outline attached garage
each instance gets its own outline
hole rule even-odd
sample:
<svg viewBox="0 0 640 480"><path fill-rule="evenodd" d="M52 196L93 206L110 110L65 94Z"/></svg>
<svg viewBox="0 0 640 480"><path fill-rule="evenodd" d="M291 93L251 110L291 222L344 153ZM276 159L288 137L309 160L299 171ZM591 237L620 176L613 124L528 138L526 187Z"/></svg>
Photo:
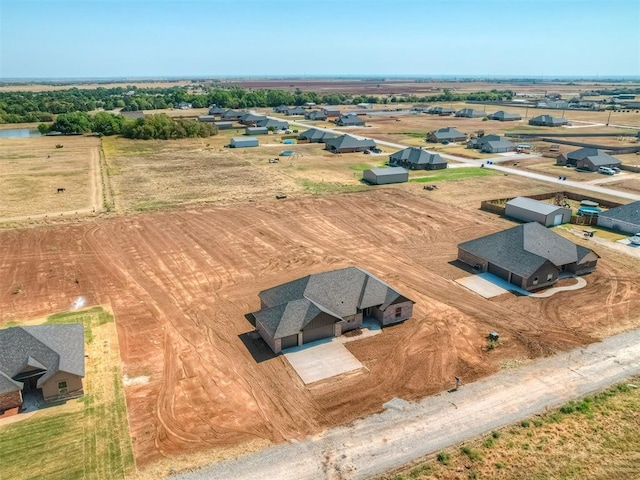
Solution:
<svg viewBox="0 0 640 480"><path fill-rule="evenodd" d="M326 338L330 338L334 337L334 325L333 323L323 326L317 328L305 329L303 331L303 342L304 344L319 340Z"/></svg>
<svg viewBox="0 0 640 480"><path fill-rule="evenodd" d="M285 349L298 346L298 336L299 335L295 334L294 335L290 335L282 338L281 341L281 349Z"/></svg>
<svg viewBox="0 0 640 480"><path fill-rule="evenodd" d="M510 273L509 271L489 262L488 268L488 272L497 276L505 280L510 281Z"/></svg>

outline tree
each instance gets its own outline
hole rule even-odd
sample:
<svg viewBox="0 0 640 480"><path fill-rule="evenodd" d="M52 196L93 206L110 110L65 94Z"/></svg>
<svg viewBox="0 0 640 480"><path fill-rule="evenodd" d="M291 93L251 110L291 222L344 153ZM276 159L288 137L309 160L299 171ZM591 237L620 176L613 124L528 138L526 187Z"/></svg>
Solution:
<svg viewBox="0 0 640 480"><path fill-rule="evenodd" d="M88 114L84 112L73 112L59 115L56 120L51 126L51 130L60 132L64 134L77 134L90 132L92 128L92 123Z"/></svg>

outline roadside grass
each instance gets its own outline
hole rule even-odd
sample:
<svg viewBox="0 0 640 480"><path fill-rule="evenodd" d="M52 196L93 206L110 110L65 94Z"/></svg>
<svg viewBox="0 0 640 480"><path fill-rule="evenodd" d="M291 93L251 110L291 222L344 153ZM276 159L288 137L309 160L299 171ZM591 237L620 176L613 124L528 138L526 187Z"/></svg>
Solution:
<svg viewBox="0 0 640 480"><path fill-rule="evenodd" d="M568 402L559 409L486 434L472 441L429 456L427 460L377 478L381 480L426 480L456 478L483 479L511 479L515 478L527 480L550 479L615 478L637 478L640 459L640 376L582 399Z"/></svg>
<svg viewBox="0 0 640 480"><path fill-rule="evenodd" d="M423 183L427 182L450 181L476 177L482 177L501 174L500 172L478 167L467 167L469 168L447 169L438 171L433 175L416 177L410 178L409 182L414 182Z"/></svg>
<svg viewBox="0 0 640 480"><path fill-rule="evenodd" d="M0 453L2 478L23 479L35 478L68 480L79 479L124 479L134 472L134 461L128 426L125 400L123 390L121 365L113 316L100 306L83 311L57 314L47 317L48 324L82 322L85 327L85 350L88 356L85 361L84 397L39 410L29 417L4 426L0 423Z"/></svg>

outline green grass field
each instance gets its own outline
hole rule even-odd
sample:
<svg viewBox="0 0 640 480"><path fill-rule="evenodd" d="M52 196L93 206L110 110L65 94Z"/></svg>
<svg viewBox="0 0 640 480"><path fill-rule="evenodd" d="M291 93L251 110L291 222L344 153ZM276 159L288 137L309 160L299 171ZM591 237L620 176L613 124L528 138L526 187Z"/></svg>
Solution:
<svg viewBox="0 0 640 480"><path fill-rule="evenodd" d="M117 338L113 316L99 306L85 311L59 314L49 316L46 323L62 323L81 322L85 325L86 373L84 383L85 395L78 399L39 410L30 417L4 426L0 424L0 468L1 478L62 480L85 479L124 479L134 471L134 461L128 427Z"/></svg>
<svg viewBox="0 0 640 480"><path fill-rule="evenodd" d="M449 181L457 180L476 177L482 177L494 175L498 175L500 173L489 169L477 167L463 167L465 168L448 169L440 170L430 175L428 175L410 178L410 182L417 182L424 183L428 182Z"/></svg>

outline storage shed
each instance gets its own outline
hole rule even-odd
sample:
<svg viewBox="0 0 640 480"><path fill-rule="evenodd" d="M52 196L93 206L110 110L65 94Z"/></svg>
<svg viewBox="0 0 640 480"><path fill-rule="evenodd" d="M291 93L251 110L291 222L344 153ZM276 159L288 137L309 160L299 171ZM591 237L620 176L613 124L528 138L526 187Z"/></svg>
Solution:
<svg viewBox="0 0 640 480"><path fill-rule="evenodd" d="M229 147L234 148L240 148L257 147L259 144L258 139L254 137L232 137L230 143Z"/></svg>
<svg viewBox="0 0 640 480"><path fill-rule="evenodd" d="M514 219L526 222L536 222L546 226L551 226L558 225L569 222L571 217L572 212L570 208L566 208L554 205L544 202L524 197L516 197L506 203L505 215Z"/></svg>
<svg viewBox="0 0 640 480"><path fill-rule="evenodd" d="M603 227L633 235L640 232L640 200L632 203L610 209L609 210L599 214L598 218L597 225Z"/></svg>
<svg viewBox="0 0 640 480"><path fill-rule="evenodd" d="M215 125L218 129L219 130L232 129L233 127L233 122L227 121L218 121L213 123L215 124Z"/></svg>
<svg viewBox="0 0 640 480"><path fill-rule="evenodd" d="M245 130L245 134L248 135L264 135L268 134L268 130L267 127L247 127Z"/></svg>
<svg viewBox="0 0 640 480"><path fill-rule="evenodd" d="M378 185L408 182L408 171L401 167L390 167L388 168L378 168L366 170L363 173L363 179L369 183L374 185Z"/></svg>
<svg viewBox="0 0 640 480"><path fill-rule="evenodd" d="M214 122L216 117L214 116L216 115L202 115L197 118L198 122Z"/></svg>

